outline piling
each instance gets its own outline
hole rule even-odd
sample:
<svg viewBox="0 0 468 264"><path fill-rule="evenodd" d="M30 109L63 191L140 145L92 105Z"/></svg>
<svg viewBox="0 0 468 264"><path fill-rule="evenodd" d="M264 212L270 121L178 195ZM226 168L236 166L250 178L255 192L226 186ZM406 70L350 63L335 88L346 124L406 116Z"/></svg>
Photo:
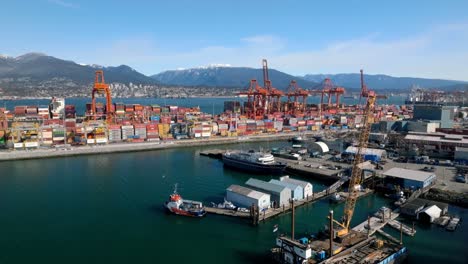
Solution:
<svg viewBox="0 0 468 264"><path fill-rule="evenodd" d="M403 239L403 225L404 224L400 223L400 245L404 244L403 243L402 241Z"/></svg>
<svg viewBox="0 0 468 264"><path fill-rule="evenodd" d="M294 242L295 226L295 214L294 201L295 200L291 199L291 209L292 213L291 226L291 238Z"/></svg>
<svg viewBox="0 0 468 264"><path fill-rule="evenodd" d="M370 235L370 231L371 227L370 222L370 217L368 214L368 230L367 234L368 238Z"/></svg>
<svg viewBox="0 0 468 264"><path fill-rule="evenodd" d="M330 220L329 223L330 236L329 241L329 256L332 257L333 255L333 232L334 234L333 225L333 214L334 214L333 210L330 210L329 219Z"/></svg>

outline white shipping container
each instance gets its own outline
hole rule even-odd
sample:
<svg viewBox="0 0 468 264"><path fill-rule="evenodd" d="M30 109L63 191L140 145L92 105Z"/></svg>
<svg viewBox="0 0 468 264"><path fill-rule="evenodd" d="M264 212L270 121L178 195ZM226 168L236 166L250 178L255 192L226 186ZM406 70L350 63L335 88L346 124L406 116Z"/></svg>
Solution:
<svg viewBox="0 0 468 264"><path fill-rule="evenodd" d="M37 147L39 146L38 142L25 142L25 146L26 148Z"/></svg>
<svg viewBox="0 0 468 264"><path fill-rule="evenodd" d="M196 133L193 135L197 138L201 137L201 133Z"/></svg>
<svg viewBox="0 0 468 264"><path fill-rule="evenodd" d="M96 141L96 143L100 144L104 143L107 143L107 141L108 143L107 138L97 138Z"/></svg>
<svg viewBox="0 0 468 264"><path fill-rule="evenodd" d="M204 137L210 137L211 135L211 133L209 132L205 132L201 133L201 136Z"/></svg>
<svg viewBox="0 0 468 264"><path fill-rule="evenodd" d="M15 149L18 148L23 148L24 144L22 143L14 143L14 147Z"/></svg>
<svg viewBox="0 0 468 264"><path fill-rule="evenodd" d="M95 142L95 139L87 139L87 144L95 144L96 140Z"/></svg>

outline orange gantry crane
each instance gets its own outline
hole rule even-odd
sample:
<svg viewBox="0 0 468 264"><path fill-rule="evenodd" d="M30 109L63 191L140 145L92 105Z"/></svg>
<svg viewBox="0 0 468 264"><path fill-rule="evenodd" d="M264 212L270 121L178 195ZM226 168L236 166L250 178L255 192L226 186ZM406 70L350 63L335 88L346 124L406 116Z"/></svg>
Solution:
<svg viewBox="0 0 468 264"><path fill-rule="evenodd" d="M267 113L267 114L275 112L280 112L281 110L281 98L285 95L283 94L285 93L280 90L273 87L270 79L269 78L268 63L266 59L263 59L262 62L263 70L264 88L267 92L266 102L267 101L265 112Z"/></svg>
<svg viewBox="0 0 468 264"><path fill-rule="evenodd" d="M345 93L345 89L342 87L335 86L332 82L330 78L325 78L321 85L322 86L321 95L321 108L322 110L335 108L339 108L340 102L340 96L341 96ZM325 105L324 103L324 99L325 95L327 97L327 101ZM333 104L332 99L334 95L335 97L335 101Z"/></svg>
<svg viewBox="0 0 468 264"><path fill-rule="evenodd" d="M249 118L254 119L258 116L262 116L265 114L267 106L267 97L268 93L267 90L262 87L258 84L257 80L253 79L250 82L247 92L241 92L240 95L247 95L247 104L244 111Z"/></svg>
<svg viewBox="0 0 468 264"><path fill-rule="evenodd" d="M92 98L91 113L94 119L96 119L96 99L95 94L101 94L105 96L106 100L106 112L108 123L111 119L112 112L112 102L111 93L109 85L105 83L104 76L104 74L102 70L97 70L95 73L95 79L92 92Z"/></svg>
<svg viewBox="0 0 468 264"><path fill-rule="evenodd" d="M306 111L307 99L309 95L309 92L299 87L298 86L296 81L292 80L289 85L287 91L288 89L287 96L287 103L285 108L285 112L294 115L298 113L305 113Z"/></svg>

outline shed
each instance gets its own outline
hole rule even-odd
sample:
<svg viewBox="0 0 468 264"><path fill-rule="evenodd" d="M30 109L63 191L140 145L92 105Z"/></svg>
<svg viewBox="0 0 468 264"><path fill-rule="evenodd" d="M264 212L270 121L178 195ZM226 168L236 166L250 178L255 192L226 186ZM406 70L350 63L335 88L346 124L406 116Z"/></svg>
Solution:
<svg viewBox="0 0 468 264"><path fill-rule="evenodd" d="M321 154L327 153L329 152L329 148L326 143L320 141L318 142L314 142L310 144L309 148L309 152L313 153L316 152L320 153Z"/></svg>
<svg viewBox="0 0 468 264"><path fill-rule="evenodd" d="M300 185L303 189L303 198L305 198L313 196L313 186L312 184L308 182L290 178L289 176L282 176L284 177L280 177L280 181L282 181L296 184Z"/></svg>
<svg viewBox="0 0 468 264"><path fill-rule="evenodd" d="M245 187L233 184L226 189L226 199L234 204L234 205L248 208L254 204L261 209L269 208L270 204L270 195Z"/></svg>
<svg viewBox="0 0 468 264"><path fill-rule="evenodd" d="M429 186L435 182L436 178L435 173L431 172L427 172L394 167L384 172L383 174L386 178L385 177L385 181L387 185L394 185L396 184L404 188L413 189L418 189L425 188Z"/></svg>
<svg viewBox="0 0 468 264"><path fill-rule="evenodd" d="M440 217L441 215L442 210L435 205L433 205L428 207L427 207L421 211L418 215L418 220L431 223L436 219Z"/></svg>
<svg viewBox="0 0 468 264"><path fill-rule="evenodd" d="M270 194L270 198L271 202L274 202L277 207L284 205L288 205L291 197L291 190L283 186L282 186L267 182L252 178L250 178L246 183L248 186L259 191L264 192Z"/></svg>
<svg viewBox="0 0 468 264"><path fill-rule="evenodd" d="M270 184L271 183L283 186L291 190L291 198L295 200L299 200L303 199L303 187L298 184L282 181L277 180L273 179L274 180L270 180Z"/></svg>
<svg viewBox="0 0 468 264"><path fill-rule="evenodd" d="M364 160L379 161L387 157L387 154L385 150L383 149L363 148L362 153L364 156ZM350 155L354 155L357 153L358 149L357 147L351 146L347 148L344 153Z"/></svg>

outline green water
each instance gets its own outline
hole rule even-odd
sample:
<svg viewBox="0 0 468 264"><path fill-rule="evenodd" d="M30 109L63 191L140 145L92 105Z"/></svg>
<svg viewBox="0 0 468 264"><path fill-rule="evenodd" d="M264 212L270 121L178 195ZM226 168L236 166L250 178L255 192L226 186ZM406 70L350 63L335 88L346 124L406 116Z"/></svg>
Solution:
<svg viewBox="0 0 468 264"><path fill-rule="evenodd" d="M210 215L202 219L196 219L170 215L163 210L162 205L172 191L174 183L179 183L179 191L186 199L222 202L225 188L234 183L241 184L252 176L269 179L273 176L255 176L223 168L221 161L199 156L199 151L204 148L186 148L169 150L22 161L0 163L0 263L168 263L181 262L204 263L263 263L268 249L274 245L274 239L277 234L272 232L274 224L279 224L280 232L289 232L290 215L275 218L255 227L240 219ZM423 229L417 226L418 232L415 238L405 238L409 246L411 263L435 263L466 263L467 257L466 239L467 233L464 223L455 233L449 233L435 227ZM322 201L302 207L297 210L296 229L298 234L314 233L326 223L325 217L330 207L328 202ZM366 219L368 212L373 212L389 201L373 195L359 200L353 222L357 223ZM326 188L322 183L311 180L316 191ZM261 144L265 147L273 147L287 144L281 142ZM460 215L467 219L467 210L454 208ZM338 218L341 214L342 204L333 208ZM250 147L245 144L236 146L222 146L217 148Z"/></svg>

